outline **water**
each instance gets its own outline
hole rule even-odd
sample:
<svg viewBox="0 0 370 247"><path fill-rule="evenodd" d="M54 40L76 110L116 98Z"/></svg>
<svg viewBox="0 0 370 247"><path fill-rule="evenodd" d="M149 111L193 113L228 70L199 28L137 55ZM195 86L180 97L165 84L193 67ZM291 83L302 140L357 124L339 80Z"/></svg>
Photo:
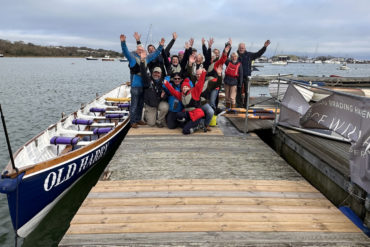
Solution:
<svg viewBox="0 0 370 247"><path fill-rule="evenodd" d="M277 75L278 73L283 74L303 75L308 76L324 76L328 77L331 75L336 75L346 77L370 77L370 64L346 64L351 69L347 70L338 70L341 65L337 64L315 64L297 63L289 64L286 66L280 66L263 63L258 63L254 65L261 65L265 67L258 67L259 71L253 72L253 75Z"/></svg>
<svg viewBox="0 0 370 247"><path fill-rule="evenodd" d="M30 139L60 119L62 112L71 113L78 109L82 103L90 102L96 97L96 93L102 94L116 87L129 78L127 63L116 62L87 61L81 58L0 58L0 99L5 117L13 152L14 152ZM0 246L14 246L14 235L8 211L7 201L5 194L0 194ZM0 131L0 170L2 171L9 159L5 138L1 124Z"/></svg>
<svg viewBox="0 0 370 247"><path fill-rule="evenodd" d="M68 114L80 108L81 104L89 102L94 99L97 93L101 94L114 88L129 79L129 72L126 63L116 61L112 62L90 61L80 58L0 58L0 101L2 105L12 146L14 152L31 138L60 119L62 111ZM97 168L70 191L32 234L23 242L23 246L51 246L56 245L67 228L69 221L87 193L98 177L104 166L104 164ZM338 70L339 65L323 64L290 64L286 66L273 66L269 64L257 64L265 67L259 67L260 72L254 72L254 75L261 74L284 74L289 73L307 75L328 76L332 74L344 76L370 76L370 65L349 64L350 70L346 71ZM6 196L0 193L0 246L14 246L14 235L8 211ZM0 171L4 168L9 159L1 124L0 131ZM252 87L250 96L257 96L261 94L269 95L267 87Z"/></svg>

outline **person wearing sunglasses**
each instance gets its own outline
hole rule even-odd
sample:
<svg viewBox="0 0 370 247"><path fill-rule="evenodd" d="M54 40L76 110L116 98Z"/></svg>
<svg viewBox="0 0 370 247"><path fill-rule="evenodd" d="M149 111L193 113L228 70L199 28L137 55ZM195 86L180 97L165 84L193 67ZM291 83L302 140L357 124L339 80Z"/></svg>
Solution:
<svg viewBox="0 0 370 247"><path fill-rule="evenodd" d="M184 123L177 121L177 113L182 111L183 110L183 106L181 100L179 100L171 94L167 88L163 85L163 87L167 95L168 100L169 108L166 118L167 127L170 129L174 129L179 127L183 128ZM181 84L183 80L182 76L181 78L181 73L177 72L174 72L171 77L169 76L168 76L164 79L167 80L176 91L181 92ZM194 86L193 85L191 81L189 83L192 88Z"/></svg>

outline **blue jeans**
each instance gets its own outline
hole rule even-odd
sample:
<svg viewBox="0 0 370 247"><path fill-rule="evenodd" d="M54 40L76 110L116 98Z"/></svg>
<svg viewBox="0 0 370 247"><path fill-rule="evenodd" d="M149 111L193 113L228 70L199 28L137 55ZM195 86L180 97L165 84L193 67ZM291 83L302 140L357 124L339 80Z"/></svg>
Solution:
<svg viewBox="0 0 370 247"><path fill-rule="evenodd" d="M135 123L141 120L142 116L143 107L144 105L144 101L143 88L141 87L131 87L131 91L130 89L131 94L131 98L130 115L130 123Z"/></svg>
<svg viewBox="0 0 370 247"><path fill-rule="evenodd" d="M217 109L217 105L216 104L217 98L219 91L218 89L215 89L211 91L210 96L210 103L209 103L210 105L214 110Z"/></svg>
<svg viewBox="0 0 370 247"><path fill-rule="evenodd" d="M204 105L200 108L204 111L205 115L205 123L204 121L205 126L209 126L210 121L211 121L214 114L214 110L208 103Z"/></svg>

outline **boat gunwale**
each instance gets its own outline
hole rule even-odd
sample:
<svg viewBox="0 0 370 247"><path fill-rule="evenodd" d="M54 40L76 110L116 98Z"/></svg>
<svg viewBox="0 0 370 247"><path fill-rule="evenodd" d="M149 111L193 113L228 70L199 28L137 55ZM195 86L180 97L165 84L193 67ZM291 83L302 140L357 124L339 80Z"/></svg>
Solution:
<svg viewBox="0 0 370 247"><path fill-rule="evenodd" d="M45 161L37 163L31 165L18 168L18 171L14 170L10 160L7 165L3 170L2 173L5 177L14 178L21 174L21 173L25 172L25 176L42 170L53 166L59 163L66 161L82 154L87 150L92 149L101 144L114 135L126 125L130 118L128 116L123 122L119 122L112 131L101 137L90 144L80 148ZM124 84L121 84L103 95L97 97L87 104L74 112L62 118L55 123L51 125L32 138L19 148L13 155L14 160L24 148L34 142L38 138L44 134L49 130L56 127L58 123L61 123L71 116L75 115L79 110L82 111L87 106L96 102L101 98L106 95L119 88L128 85ZM5 170L8 173L4 174Z"/></svg>

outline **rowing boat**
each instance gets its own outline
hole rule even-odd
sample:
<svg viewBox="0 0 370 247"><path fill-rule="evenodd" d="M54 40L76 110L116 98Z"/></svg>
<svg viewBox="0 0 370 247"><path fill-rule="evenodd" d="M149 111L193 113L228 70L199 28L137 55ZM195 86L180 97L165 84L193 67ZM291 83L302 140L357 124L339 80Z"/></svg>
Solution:
<svg viewBox="0 0 370 247"><path fill-rule="evenodd" d="M129 128L130 87L123 84L82 107L77 111L63 118L33 138L24 145L13 155L14 167L10 161L2 173L0 181L0 192L7 194L8 204L13 226L18 237L26 237L41 221L52 208L74 184L102 159L114 152L125 136Z"/></svg>

